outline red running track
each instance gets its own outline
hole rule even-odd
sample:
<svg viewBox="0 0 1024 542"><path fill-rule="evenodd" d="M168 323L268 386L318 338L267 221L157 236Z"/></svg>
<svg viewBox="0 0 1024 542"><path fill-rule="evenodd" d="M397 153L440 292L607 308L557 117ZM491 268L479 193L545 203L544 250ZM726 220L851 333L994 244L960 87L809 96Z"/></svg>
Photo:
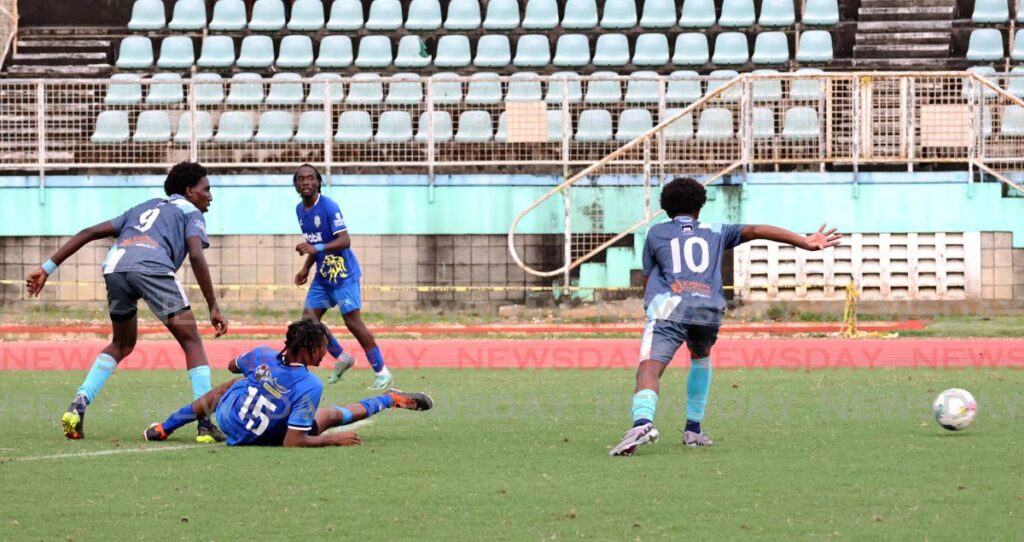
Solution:
<svg viewBox="0 0 1024 542"><path fill-rule="evenodd" d="M1010 367L1024 369L1024 339L873 339L851 340L827 339L720 339L712 355L716 368L816 370L834 368L880 368L884 367L967 368ZM638 360L639 340L625 339L473 340L408 339L382 341L382 349L389 366L396 369L421 368L498 369L572 369L633 368ZM0 370L86 370L98 352L106 345L105 341L56 342L51 341L0 342ZM183 369L184 362L181 350L172 340L140 341L133 354L121 364L122 369ZM233 340L208 340L204 342L212 366L223 368L230 359L260 344L280 348L281 341ZM356 349L361 360L357 367L367 368L362 353ZM356 345L349 340L345 345L350 348ZM685 356L685 352L676 358L677 363Z"/></svg>

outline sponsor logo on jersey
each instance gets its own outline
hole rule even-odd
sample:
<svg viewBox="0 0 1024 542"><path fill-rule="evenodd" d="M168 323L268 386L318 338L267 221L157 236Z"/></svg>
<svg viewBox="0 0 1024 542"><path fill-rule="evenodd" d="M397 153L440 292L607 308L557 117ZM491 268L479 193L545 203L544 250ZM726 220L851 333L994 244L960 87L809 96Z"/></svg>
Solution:
<svg viewBox="0 0 1024 542"><path fill-rule="evenodd" d="M304 236L307 242L311 244L315 244L323 242L322 236L322 232L316 232L314 233L304 233Z"/></svg>
<svg viewBox="0 0 1024 542"><path fill-rule="evenodd" d="M343 279L348 278L349 274L344 257L335 255L326 255L324 261L319 270L320 275L332 282L336 282L338 278Z"/></svg>
<svg viewBox="0 0 1024 542"><path fill-rule="evenodd" d="M342 217L340 212L336 213L335 212L335 217L333 223L336 228L340 228L344 227L344 221Z"/></svg>
<svg viewBox="0 0 1024 542"><path fill-rule="evenodd" d="M280 385L273 377L270 368L265 364L261 364L259 368L255 371L254 377L268 393L279 399L285 394L289 393L290 390Z"/></svg>
<svg viewBox="0 0 1024 542"><path fill-rule="evenodd" d="M321 224L321 219L319 215L315 215L314 218L314 225L316 228L320 228Z"/></svg>

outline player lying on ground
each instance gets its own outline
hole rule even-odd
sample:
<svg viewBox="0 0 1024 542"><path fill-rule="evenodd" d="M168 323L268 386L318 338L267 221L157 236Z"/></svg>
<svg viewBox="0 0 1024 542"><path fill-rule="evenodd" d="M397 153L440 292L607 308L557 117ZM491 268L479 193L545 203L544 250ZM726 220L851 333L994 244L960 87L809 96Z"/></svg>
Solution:
<svg viewBox="0 0 1024 542"><path fill-rule="evenodd" d="M164 440L175 430L188 423L209 415L215 410L218 422L228 437L228 445L282 445L286 447L310 447L357 445L362 443L356 433L342 432L323 435L324 430L367 418L387 408L402 408L414 410L429 410L433 405L432 397L421 393L407 393L392 389L382 395L365 399L355 404L318 408L324 384L306 367L319 365L327 350L329 333L325 325L315 320L302 320L289 325L284 349L279 352L267 347L259 347L229 363L229 371L245 375L221 385L172 414L162 423L152 425L142 434L146 440Z"/></svg>
<svg viewBox="0 0 1024 542"><path fill-rule="evenodd" d="M657 441L659 434L653 424L660 388L660 378L680 346L685 343L690 353L691 365L687 379L686 424L683 441L687 446L707 446L713 444L701 427L710 386L712 370L710 356L726 306L721 277L721 262L726 251L744 242L760 239L775 241L811 251L821 250L838 245L842 236L823 226L815 233L805 236L775 226L730 224L708 224L697 221L706 200L706 191L702 184L690 178L677 178L666 185L661 194L661 205L671 219L649 229L642 255L643 271L647 278L644 304L647 318L643 334L632 407L633 426L609 454L615 456L631 456L639 446Z"/></svg>
<svg viewBox="0 0 1024 542"><path fill-rule="evenodd" d="M156 198L135 206L119 216L80 231L27 277L29 296L38 296L57 266L91 241L117 236L101 267L107 290L109 315L112 323L112 340L95 359L74 400L62 417L62 428L67 439L84 438L84 417L86 408L96 397L119 363L131 354L137 339L137 302L142 297L183 349L194 400L211 390L210 371L207 358L187 296L175 276L187 253L195 277L209 308L211 321L218 337L227 332L228 322L219 310L203 250L209 246L203 214L207 212L213 199L206 169L197 163L181 162L171 169L164 183L165 198ZM200 420L196 441L203 443L223 441L226 437L204 416Z"/></svg>

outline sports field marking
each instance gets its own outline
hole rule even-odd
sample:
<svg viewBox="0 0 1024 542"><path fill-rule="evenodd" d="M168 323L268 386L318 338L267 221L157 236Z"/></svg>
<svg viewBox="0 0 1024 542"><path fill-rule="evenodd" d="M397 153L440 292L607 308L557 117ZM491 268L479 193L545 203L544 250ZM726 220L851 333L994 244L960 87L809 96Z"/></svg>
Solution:
<svg viewBox="0 0 1024 542"><path fill-rule="evenodd" d="M38 461L87 458L103 456L139 453L153 453L186 450L196 448L200 448L209 445L199 444L191 444L149 448L133 448L110 450L83 452L38 456L20 457L6 458L7 461L14 462Z"/></svg>

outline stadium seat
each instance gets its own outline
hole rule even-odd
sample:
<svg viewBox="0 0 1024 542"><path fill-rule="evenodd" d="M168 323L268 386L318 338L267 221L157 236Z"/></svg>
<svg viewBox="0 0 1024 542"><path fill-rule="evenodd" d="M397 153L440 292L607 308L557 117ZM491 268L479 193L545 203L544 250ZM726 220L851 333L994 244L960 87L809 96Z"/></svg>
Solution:
<svg viewBox="0 0 1024 542"><path fill-rule="evenodd" d="M1007 0L976 0L974 4L974 9L971 19L973 23L1005 23L1009 22L1009 10Z"/></svg>
<svg viewBox="0 0 1024 542"><path fill-rule="evenodd" d="M508 66L511 60L511 49L508 37L500 34L493 34L480 37L477 42L477 53L472 64L477 67L502 68Z"/></svg>
<svg viewBox="0 0 1024 542"><path fill-rule="evenodd" d="M194 111L196 130L195 137L197 143L206 143L213 139L213 123L210 113L206 111ZM191 112L185 111L179 116L177 129L174 138L175 143L181 145L187 145L191 143L192 133L193 117Z"/></svg>
<svg viewBox="0 0 1024 542"><path fill-rule="evenodd" d="M624 29L631 28L637 25L638 20L637 15L636 4L634 0L606 0L603 7L603 13L601 18L600 27L604 29Z"/></svg>
<svg viewBox="0 0 1024 542"><path fill-rule="evenodd" d="M571 67L586 66L591 60L588 40L586 36L581 34L565 34L560 36L556 44L556 50L553 62L554 66L565 67Z"/></svg>
<svg viewBox="0 0 1024 542"><path fill-rule="evenodd" d="M512 64L517 67L546 67L551 61L550 43L547 35L539 34L522 35L517 41L516 46L516 53Z"/></svg>
<svg viewBox="0 0 1024 542"><path fill-rule="evenodd" d="M137 119L136 130L132 139L134 143L168 143L171 139L170 120L167 111L142 111Z"/></svg>
<svg viewBox="0 0 1024 542"><path fill-rule="evenodd" d="M161 0L136 0L133 5L131 18L127 25L129 30L135 31L154 30L160 30L164 28L166 24L166 16L164 4Z"/></svg>
<svg viewBox="0 0 1024 542"><path fill-rule="evenodd" d="M612 140L612 119L609 111L602 109L589 109L584 111L580 114L575 137L575 141L588 142L603 142Z"/></svg>
<svg viewBox="0 0 1024 542"><path fill-rule="evenodd" d="M1012 95L1019 98L1024 98L1024 66L1013 67L1008 75L1008 84L1006 90Z"/></svg>
<svg viewBox="0 0 1024 542"><path fill-rule="evenodd" d="M990 28L974 29L970 35L968 49L966 56L967 59L973 61L992 61L1001 60L1004 56L1004 48L1002 36L1000 30Z"/></svg>
<svg viewBox="0 0 1024 542"><path fill-rule="evenodd" d="M627 84L625 99L626 103L659 103L659 75L653 71L636 71L631 74Z"/></svg>
<svg viewBox="0 0 1024 542"><path fill-rule="evenodd" d="M622 93L621 82L617 79L618 75L614 72L602 71L598 71L593 73L587 83L587 87L584 102L591 103L616 103L622 101Z"/></svg>
<svg viewBox="0 0 1024 542"><path fill-rule="evenodd" d="M733 138L733 115L730 110L722 108L709 108L702 111L699 118L696 136L698 141L719 141Z"/></svg>
<svg viewBox="0 0 1024 542"><path fill-rule="evenodd" d="M200 31L205 29L207 25L206 8L203 0L177 0L174 6L172 18L168 26L169 30L184 31Z"/></svg>
<svg viewBox="0 0 1024 542"><path fill-rule="evenodd" d="M548 90L545 100L548 103L553 103L560 104L563 100L563 93L565 94L564 98L570 103L577 103L582 101L582 84L577 73L562 71L553 73L549 79Z"/></svg>
<svg viewBox="0 0 1024 542"><path fill-rule="evenodd" d="M424 94L422 79L420 75L415 73L396 73L391 77L391 81L388 86L387 96L384 101L387 105L413 105L422 103Z"/></svg>
<svg viewBox="0 0 1024 542"><path fill-rule="evenodd" d="M445 68L463 68L469 66L471 61L470 48L470 43L468 37L464 35L444 35L438 41L434 62L435 66Z"/></svg>
<svg viewBox="0 0 1024 542"><path fill-rule="evenodd" d="M328 130L326 120L326 116L324 111L305 111L299 116L298 127L293 139L294 143L307 144L323 144L328 136Z"/></svg>
<svg viewBox="0 0 1024 542"><path fill-rule="evenodd" d="M697 101L703 95L701 81L697 72L693 71L682 70L672 72L667 80L666 91L666 102L671 103L691 103Z"/></svg>
<svg viewBox="0 0 1024 542"><path fill-rule="evenodd" d="M592 29L596 27L598 22L597 5L595 0L566 0L563 20L562 18L561 26L566 29Z"/></svg>
<svg viewBox="0 0 1024 542"><path fill-rule="evenodd" d="M773 110L765 107L755 107L752 111L751 133L754 140L764 140L773 138L775 135L775 122Z"/></svg>
<svg viewBox="0 0 1024 542"><path fill-rule="evenodd" d="M324 28L325 23L324 14L324 8L321 0L295 0L291 7L290 18L287 25L287 29L291 31L304 32L317 32Z"/></svg>
<svg viewBox="0 0 1024 542"><path fill-rule="evenodd" d="M726 85L739 74L734 70L714 70L709 75L706 93L709 94L721 87ZM742 84L737 84L718 95L718 99L729 102L739 101L742 96Z"/></svg>
<svg viewBox="0 0 1024 542"><path fill-rule="evenodd" d="M104 97L104 105L132 105L141 103L142 99L142 86L139 82L140 76L136 74L120 73L111 76L111 84L107 87L107 91ZM122 83L115 83L119 81L125 81Z"/></svg>
<svg viewBox="0 0 1024 542"><path fill-rule="evenodd" d="M1014 61L1024 61L1024 29L1016 30L1015 37L1015 41L1011 56Z"/></svg>
<svg viewBox="0 0 1024 542"><path fill-rule="evenodd" d="M755 13L753 0L722 0L721 16L719 17L718 24L723 27L748 27L754 24L755 18Z"/></svg>
<svg viewBox="0 0 1024 542"><path fill-rule="evenodd" d="M820 136L820 129L817 112L814 108L808 107L793 107L786 111L782 134L783 139L790 140L817 140Z"/></svg>
<svg viewBox="0 0 1024 542"><path fill-rule="evenodd" d="M246 15L246 8L243 0L219 0L214 4L213 11L213 15L208 27L211 31L239 31L245 29L247 24Z"/></svg>
<svg viewBox="0 0 1024 542"><path fill-rule="evenodd" d="M274 62L274 47L272 37L263 35L249 35L244 38L241 44L241 48L240 53L236 62L236 66L244 68L269 68Z"/></svg>
<svg viewBox="0 0 1024 542"><path fill-rule="evenodd" d="M768 27L783 27L792 26L795 22L794 4L792 0L762 0L760 14L758 22L761 26Z"/></svg>
<svg viewBox="0 0 1024 542"><path fill-rule="evenodd" d="M434 103L439 104L445 104L458 103L462 101L462 83L458 80L460 77L457 73L451 72L441 72L433 74L430 78L431 90Z"/></svg>
<svg viewBox="0 0 1024 542"><path fill-rule="evenodd" d="M790 90L789 99L792 101L818 101L821 97L823 92L824 86L823 80L819 79L793 79L790 84ZM798 74L809 75L816 74L825 74L822 70L815 68L802 68L793 73Z"/></svg>
<svg viewBox="0 0 1024 542"><path fill-rule="evenodd" d="M440 1L436 0L413 0L409 5L408 14L405 25L406 30L437 30L441 28L442 21Z"/></svg>
<svg viewBox="0 0 1024 542"><path fill-rule="evenodd" d="M332 4L328 21L326 25L327 30L332 31L356 31L363 27L363 8L360 0L334 0Z"/></svg>
<svg viewBox="0 0 1024 542"><path fill-rule="evenodd" d="M782 100L782 83L780 79L758 79L754 78L751 83L751 92L752 98L755 102L778 101ZM771 69L759 69L752 72L754 74L778 74L778 71Z"/></svg>
<svg viewBox="0 0 1024 542"><path fill-rule="evenodd" d="M515 72L511 76L508 86L507 94L505 98L506 102L531 101L538 101L543 99L542 84L538 74L533 72Z"/></svg>
<svg viewBox="0 0 1024 542"><path fill-rule="evenodd" d="M693 65L702 65L707 63L710 58L709 48L707 38L704 33L682 33L677 36L675 43L674 56L673 54L672 63L680 66Z"/></svg>
<svg viewBox="0 0 1024 542"><path fill-rule="evenodd" d="M119 69L143 69L150 68L153 64L153 48L151 40L147 37L135 36L131 36L123 39L120 43L118 57L116 61L116 67Z"/></svg>
<svg viewBox="0 0 1024 542"><path fill-rule="evenodd" d="M501 110L499 117L496 132L495 130L494 141L501 143L506 143L508 140L506 112Z"/></svg>
<svg viewBox="0 0 1024 542"><path fill-rule="evenodd" d="M203 39L200 57L197 62L197 66L204 68L228 68L234 65L236 59L235 54L234 41L230 36L216 35L210 35Z"/></svg>
<svg viewBox="0 0 1024 542"><path fill-rule="evenodd" d="M355 66L361 68L385 68L391 65L393 58L390 38L385 35L368 35L359 39L358 50L358 54L355 60Z"/></svg>
<svg viewBox="0 0 1024 542"><path fill-rule="evenodd" d="M248 30L255 31L277 32L285 29L285 10L282 0L256 0L252 7L252 11L248 26Z"/></svg>
<svg viewBox="0 0 1024 542"><path fill-rule="evenodd" d="M146 104L178 104L184 102L184 92L180 74L174 73L157 73L151 79L154 83L149 85L149 91L146 100Z"/></svg>
<svg viewBox="0 0 1024 542"><path fill-rule="evenodd" d="M601 67L615 67L624 66L630 62L630 52L628 40L624 34L606 33L602 33L597 39L593 59L593 65Z"/></svg>
<svg viewBox="0 0 1024 542"><path fill-rule="evenodd" d="M340 143L358 143L367 142L372 139L373 133L372 120L369 113L365 111L343 111L338 119L338 126L337 131L334 137L334 141Z"/></svg>
<svg viewBox="0 0 1024 542"><path fill-rule="evenodd" d="M254 138L254 142L271 144L278 143L286 143L290 141L294 134L294 120L290 111L265 111L260 115L259 119L257 132Z"/></svg>
<svg viewBox="0 0 1024 542"><path fill-rule="evenodd" d="M225 144L236 144L247 143L252 140L253 132L253 123L252 116L249 112L243 111L231 111L220 114L217 131L213 142Z"/></svg>
<svg viewBox="0 0 1024 542"><path fill-rule="evenodd" d="M685 28L709 28L715 25L716 20L716 16L714 0L685 0L682 4L682 8L679 20L679 26Z"/></svg>
<svg viewBox="0 0 1024 542"><path fill-rule="evenodd" d="M558 6L555 0L528 0L526 4L525 12L522 24L523 29L528 30L546 30L553 29L559 25L559 17Z"/></svg>
<svg viewBox="0 0 1024 542"><path fill-rule="evenodd" d="M275 67L282 68L296 68L303 69L311 67L314 61L312 40L306 35L289 35L283 37L280 42L279 52Z"/></svg>
<svg viewBox="0 0 1024 542"><path fill-rule="evenodd" d="M566 129L563 113L561 110L547 110L547 142L561 142ZM569 126L568 131L571 135L571 126Z"/></svg>
<svg viewBox="0 0 1024 542"><path fill-rule="evenodd" d="M1000 129L1000 134L1009 137L1024 137L1024 108L1017 105L1003 106Z"/></svg>
<svg viewBox="0 0 1024 542"><path fill-rule="evenodd" d="M640 26L645 29L668 28L675 26L678 19L677 14L675 0L644 0L642 14L640 21Z"/></svg>
<svg viewBox="0 0 1024 542"><path fill-rule="evenodd" d="M626 109L621 112L619 117L617 129L615 133L614 140L621 142L626 142L634 140L653 128L653 123L651 113L646 109Z"/></svg>
<svg viewBox="0 0 1024 542"><path fill-rule="evenodd" d="M669 43L666 35L658 33L647 33L638 35L635 44L635 52L633 58L633 64L637 66L660 66L669 62Z"/></svg>
<svg viewBox="0 0 1024 542"><path fill-rule="evenodd" d="M993 98L998 94L995 90L985 85L978 83L973 79L965 79L961 94L963 98L967 99L972 92L980 91L982 98L987 99ZM975 66L967 69L968 72L975 73L984 78L996 86L1000 85L999 84L995 68L987 66Z"/></svg>
<svg viewBox="0 0 1024 542"><path fill-rule="evenodd" d="M692 140L694 136L693 126L692 113L687 113L670 124L663 130L662 134L665 139L671 141L675 141ZM660 120L659 124L669 120L683 111L683 109L677 108L666 108Z"/></svg>
<svg viewBox="0 0 1024 542"><path fill-rule="evenodd" d="M801 21L804 25L812 25L831 26L839 23L839 17L838 0L806 0L806 4L804 14Z"/></svg>
<svg viewBox="0 0 1024 542"><path fill-rule="evenodd" d="M356 73L349 84L349 90L345 102L351 104L378 104L382 102L384 97L383 92L383 86L380 75L376 73Z"/></svg>
<svg viewBox="0 0 1024 542"><path fill-rule="evenodd" d="M412 123L410 114L405 111L385 111L379 116L377 131L374 137L374 141L378 143L404 143L412 140L413 135L412 130Z"/></svg>
<svg viewBox="0 0 1024 542"><path fill-rule="evenodd" d="M803 63L828 62L833 59L833 46L831 34L827 31L821 30L812 30L803 32L800 36L799 44L796 55L796 60Z"/></svg>
<svg viewBox="0 0 1024 542"><path fill-rule="evenodd" d="M323 104L328 96L333 104L337 104L341 103L344 97L344 85L340 74L327 72L322 72L314 75L312 79L317 82L311 82L309 92L306 98L306 103L314 105Z"/></svg>
<svg viewBox="0 0 1024 542"><path fill-rule="evenodd" d="M486 16L482 25L485 30L514 30L518 28L520 24L520 19L519 4L517 0L490 0L487 5Z"/></svg>
<svg viewBox="0 0 1024 542"><path fill-rule="evenodd" d="M431 112L422 112L418 120L418 129L414 140L421 143L426 143L431 135L434 142L448 142L452 140L453 136L453 125L451 115L448 111L433 111L433 122L431 123L430 118Z"/></svg>
<svg viewBox="0 0 1024 542"><path fill-rule="evenodd" d="M193 88L196 104L201 105L219 105L225 100L224 87L222 83L222 77L216 73L198 73L193 76L194 84Z"/></svg>
<svg viewBox="0 0 1024 542"><path fill-rule="evenodd" d="M328 35L321 40L319 46L319 54L316 61L316 66L320 68L344 68L350 66L353 61L353 48L350 36Z"/></svg>
<svg viewBox="0 0 1024 542"><path fill-rule="evenodd" d="M498 74L485 72L471 74L465 98L466 104L496 104L502 101L502 84Z"/></svg>
<svg viewBox="0 0 1024 542"><path fill-rule="evenodd" d="M416 35L406 35L399 40L396 57L394 63L397 68L423 68L431 65L432 59L422 38Z"/></svg>
<svg viewBox="0 0 1024 542"><path fill-rule="evenodd" d="M232 105L254 105L262 103L264 96L264 89L261 75L254 73L239 73L232 76L228 94L225 100L225 104Z"/></svg>
<svg viewBox="0 0 1024 542"><path fill-rule="evenodd" d="M718 34L716 39L712 63L720 65L732 65L745 64L749 59L749 50L746 35L740 32L725 32Z"/></svg>
<svg viewBox="0 0 1024 542"><path fill-rule="evenodd" d="M91 142L95 144L117 144L127 142L130 136L129 120L127 111L103 111L97 117L94 132L90 138Z"/></svg>
<svg viewBox="0 0 1024 542"><path fill-rule="evenodd" d="M399 29L402 25L403 21L402 14L402 8L399 0L372 0L370 5L369 12L365 25L366 29L375 31L384 30L390 31ZM360 6L360 13L362 9Z"/></svg>
<svg viewBox="0 0 1024 542"><path fill-rule="evenodd" d="M272 76L265 102L267 105L298 105L302 103L304 97L303 84L297 81L302 80L302 76L296 73L276 73Z"/></svg>
<svg viewBox="0 0 1024 542"><path fill-rule="evenodd" d="M449 0L447 11L447 15L443 27L448 30L474 30L480 28L481 20L480 4L478 0Z"/></svg>
<svg viewBox="0 0 1024 542"><path fill-rule="evenodd" d="M493 131L492 118L490 113L486 111L465 111L459 115L458 126L454 139L456 142L465 143L485 143L491 140L493 136Z"/></svg>
<svg viewBox="0 0 1024 542"><path fill-rule="evenodd" d="M195 55L193 45L191 38L183 36L170 36L163 39L161 43L159 60L157 62L157 67L165 69L183 69L191 67L195 62Z"/></svg>
<svg viewBox="0 0 1024 542"><path fill-rule="evenodd" d="M762 32L758 34L755 41L754 52L752 58L753 64L784 64L789 61L790 55L787 37L784 32Z"/></svg>

